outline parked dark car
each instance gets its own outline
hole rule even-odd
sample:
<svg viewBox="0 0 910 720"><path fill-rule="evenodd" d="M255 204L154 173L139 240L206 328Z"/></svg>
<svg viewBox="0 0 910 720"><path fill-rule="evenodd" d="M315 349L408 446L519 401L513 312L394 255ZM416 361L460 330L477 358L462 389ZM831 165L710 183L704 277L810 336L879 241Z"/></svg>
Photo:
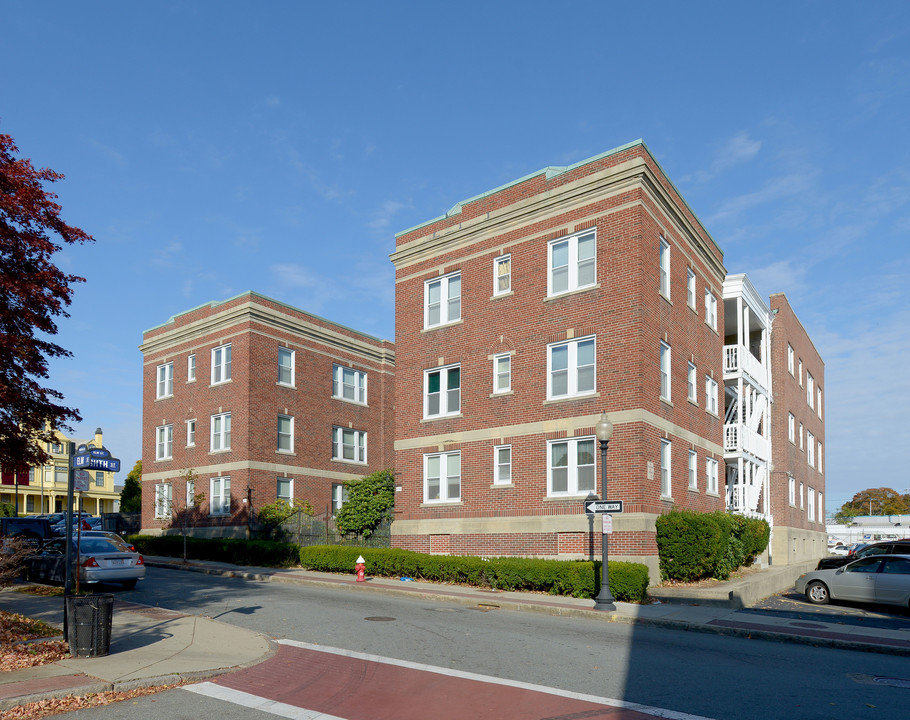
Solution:
<svg viewBox="0 0 910 720"><path fill-rule="evenodd" d="M53 536L50 525L45 518L27 517L6 517L0 518L0 538L20 538L35 547L39 547Z"/></svg>
<svg viewBox="0 0 910 720"><path fill-rule="evenodd" d="M852 554L845 556L830 556L821 559L817 565L816 570L830 569L842 567L860 558L876 555L889 554L899 554L910 555L910 539L883 541L860 546Z"/></svg>

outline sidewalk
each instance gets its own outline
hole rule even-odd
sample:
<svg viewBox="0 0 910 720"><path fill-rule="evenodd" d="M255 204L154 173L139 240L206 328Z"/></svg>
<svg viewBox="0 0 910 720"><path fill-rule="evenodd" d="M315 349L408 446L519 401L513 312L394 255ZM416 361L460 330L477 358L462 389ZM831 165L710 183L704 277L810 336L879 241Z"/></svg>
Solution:
<svg viewBox="0 0 910 720"><path fill-rule="evenodd" d="M146 557L146 565L258 580L346 588L352 592L383 592L469 606L482 610L504 609L581 617L599 621L652 626L910 656L910 616L900 629L794 619L781 613L741 610L743 599L752 596L747 586L767 588L767 584L782 581L770 570L758 573L746 582L721 583L707 591L686 590L681 598L677 591L661 591L662 601L645 606L618 602L616 612L593 611L593 601L533 593L490 590L377 577L358 584L354 575L339 575L300 570L247 567L215 562L191 561L187 563L172 558ZM110 655L100 658L72 658L30 669L0 674L0 710L41 699L198 680L264 661L273 651L273 643L265 636L207 618L127 602L115 599ZM0 592L0 609L62 625L63 598L34 597L8 589Z"/></svg>

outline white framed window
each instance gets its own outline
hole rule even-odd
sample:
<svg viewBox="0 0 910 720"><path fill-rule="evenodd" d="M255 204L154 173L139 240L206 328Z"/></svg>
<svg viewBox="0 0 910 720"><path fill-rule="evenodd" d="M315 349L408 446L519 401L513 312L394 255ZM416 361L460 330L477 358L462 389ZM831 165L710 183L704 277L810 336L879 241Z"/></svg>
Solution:
<svg viewBox="0 0 910 720"><path fill-rule="evenodd" d="M212 385L223 383L231 380L231 344L226 344L212 349L211 353L212 357L211 380Z"/></svg>
<svg viewBox="0 0 910 720"><path fill-rule="evenodd" d="M170 517L172 505L172 485L169 483L160 483L155 485L155 519L165 519Z"/></svg>
<svg viewBox="0 0 910 720"><path fill-rule="evenodd" d="M795 417L792 413L788 413L788 438L790 442L795 444L796 440L796 424Z"/></svg>
<svg viewBox="0 0 910 720"><path fill-rule="evenodd" d="M507 254L494 259L494 288L493 292L494 296L506 294L511 291L511 255Z"/></svg>
<svg viewBox="0 0 910 720"><path fill-rule="evenodd" d="M814 409L814 379L811 373L810 374L807 370L806 377L807 405L809 405L810 409Z"/></svg>
<svg viewBox="0 0 910 720"><path fill-rule="evenodd" d="M173 380L174 374L173 363L171 362L157 366L157 380L156 399L162 399L173 395Z"/></svg>
<svg viewBox="0 0 910 720"><path fill-rule="evenodd" d="M196 420L192 419L186 421L186 446L191 447L195 446Z"/></svg>
<svg viewBox="0 0 910 720"><path fill-rule="evenodd" d="M424 502L428 503L443 502L456 502L461 500L461 455L460 451L445 453L424 454Z"/></svg>
<svg viewBox="0 0 910 720"><path fill-rule="evenodd" d="M195 490L195 480L186 480L186 496L185 507L187 508L196 507Z"/></svg>
<svg viewBox="0 0 910 720"><path fill-rule="evenodd" d="M799 447L801 450L804 448L803 439L803 423L799 423L798 429L799 441Z"/></svg>
<svg viewBox="0 0 910 720"><path fill-rule="evenodd" d="M95 487L103 487L105 483L104 482L104 472L100 471L95 471Z"/></svg>
<svg viewBox="0 0 910 720"><path fill-rule="evenodd" d="M592 286L596 283L596 233L592 230L548 243L548 297Z"/></svg>
<svg viewBox="0 0 910 720"><path fill-rule="evenodd" d="M289 504L293 502L293 479L289 478L283 478L279 477L277 480L276 496L278 500L283 500Z"/></svg>
<svg viewBox="0 0 910 720"><path fill-rule="evenodd" d="M333 368L333 397L358 404L367 404L367 373L365 372L335 364Z"/></svg>
<svg viewBox="0 0 910 720"><path fill-rule="evenodd" d="M552 399L576 396L593 393L596 388L595 357L595 337L589 337L548 345L547 370L547 398Z"/></svg>
<svg viewBox="0 0 910 720"><path fill-rule="evenodd" d="M295 384L295 351L285 347L278 347L278 384L293 387Z"/></svg>
<svg viewBox="0 0 910 720"><path fill-rule="evenodd" d="M803 363L801 359L798 360L798 381L800 386L804 385L803 384Z"/></svg>
<svg viewBox="0 0 910 720"><path fill-rule="evenodd" d="M365 464L367 456L367 433L359 430L339 427L333 427L333 459L335 460Z"/></svg>
<svg viewBox="0 0 910 720"><path fill-rule="evenodd" d="M660 237L659 260L660 282L660 293L669 300L670 298L670 244L662 237Z"/></svg>
<svg viewBox="0 0 910 720"><path fill-rule="evenodd" d="M196 354L190 354L187 359L187 382L194 382L196 379Z"/></svg>
<svg viewBox="0 0 910 720"><path fill-rule="evenodd" d="M53 443L51 446L51 452L57 454L64 454L64 449L62 443Z"/></svg>
<svg viewBox="0 0 910 720"><path fill-rule="evenodd" d="M660 444L661 496L671 498L672 494L671 459L671 453L672 445L670 441L665 439L661 439Z"/></svg>
<svg viewBox="0 0 910 720"><path fill-rule="evenodd" d="M796 503L796 489L795 478L789 476L788 488L789 504L795 507Z"/></svg>
<svg viewBox="0 0 910 720"><path fill-rule="evenodd" d="M718 476L719 464L716 459L708 458L706 460L706 492L714 494L718 494Z"/></svg>
<svg viewBox="0 0 910 720"><path fill-rule="evenodd" d="M425 282L424 317L425 321L424 327L429 328L452 323L461 319L461 271L437 278Z"/></svg>
<svg viewBox="0 0 910 720"><path fill-rule="evenodd" d="M795 362L795 354L792 347L788 342L787 349L787 366L788 370L791 375L795 375L795 370L794 366Z"/></svg>
<svg viewBox="0 0 910 720"><path fill-rule="evenodd" d="M810 467L814 467L815 463L815 438L812 432L807 431L806 436L807 463Z"/></svg>
<svg viewBox="0 0 910 720"><path fill-rule="evenodd" d="M823 473L823 445L819 441L817 451L817 469L819 473Z"/></svg>
<svg viewBox="0 0 910 720"><path fill-rule="evenodd" d="M823 495L822 491L817 493L818 499L818 514L819 522L824 522L825 516L825 510L823 500Z"/></svg>
<svg viewBox="0 0 910 720"><path fill-rule="evenodd" d="M167 460L172 459L173 425L165 425L156 427L156 460Z"/></svg>
<svg viewBox="0 0 910 720"><path fill-rule="evenodd" d="M815 520L815 490L811 487L807 487L807 518L810 522Z"/></svg>
<svg viewBox="0 0 910 720"><path fill-rule="evenodd" d="M819 386L816 393L817 405L817 414L820 419L822 418L822 391Z"/></svg>
<svg viewBox="0 0 910 720"><path fill-rule="evenodd" d="M506 485L512 483L512 449L511 445L494 446L494 484L501 484Z"/></svg>
<svg viewBox="0 0 910 720"><path fill-rule="evenodd" d="M692 268L687 268L687 303L691 308L695 309L697 300L696 289L696 276Z"/></svg>
<svg viewBox="0 0 910 720"><path fill-rule="evenodd" d="M277 452L294 453L294 417L280 414L277 417Z"/></svg>
<svg viewBox="0 0 910 720"><path fill-rule="evenodd" d="M693 363L689 362L688 364L687 387L687 396L689 401L697 404L697 368Z"/></svg>
<svg viewBox="0 0 910 720"><path fill-rule="evenodd" d="M60 484L67 485L69 476L68 468L64 467L56 466L54 468L54 480L56 484Z"/></svg>
<svg viewBox="0 0 910 720"><path fill-rule="evenodd" d="M493 361L494 382L493 393L503 393L511 390L511 353L504 353L494 356Z"/></svg>
<svg viewBox="0 0 910 720"><path fill-rule="evenodd" d="M804 483L800 482L799 487L799 505L800 509L804 509Z"/></svg>
<svg viewBox="0 0 910 720"><path fill-rule="evenodd" d="M666 342L660 342L660 398L669 402L671 399L671 348Z"/></svg>
<svg viewBox="0 0 910 720"><path fill-rule="evenodd" d="M585 495L596 491L595 456L595 437L585 437L550 441L548 443L548 497Z"/></svg>
<svg viewBox="0 0 910 720"><path fill-rule="evenodd" d="M231 447L231 413L219 413L211 416L211 429L210 448L212 452L216 451L229 450Z"/></svg>
<svg viewBox="0 0 910 720"><path fill-rule="evenodd" d="M460 400L461 396L460 365L456 364L424 371L424 418L429 418L456 415L461 412Z"/></svg>
<svg viewBox="0 0 910 720"><path fill-rule="evenodd" d="M349 495L348 490L343 483L334 483L332 486L332 508L333 514L340 510L342 506L348 499Z"/></svg>
<svg viewBox="0 0 910 720"><path fill-rule="evenodd" d="M717 415L718 413L718 382L709 376L706 376L705 381L706 405L706 410L711 413Z"/></svg>
<svg viewBox="0 0 910 720"><path fill-rule="evenodd" d="M705 293L705 323L710 327L715 330L717 329L717 300L713 293L706 288Z"/></svg>
<svg viewBox="0 0 910 720"><path fill-rule="evenodd" d="M688 466L688 475L689 489L696 490L697 488L697 451L689 449Z"/></svg>
<svg viewBox="0 0 910 720"><path fill-rule="evenodd" d="M214 516L219 515L226 515L230 514L231 499L230 490L230 477L213 477L210 481L210 514Z"/></svg>

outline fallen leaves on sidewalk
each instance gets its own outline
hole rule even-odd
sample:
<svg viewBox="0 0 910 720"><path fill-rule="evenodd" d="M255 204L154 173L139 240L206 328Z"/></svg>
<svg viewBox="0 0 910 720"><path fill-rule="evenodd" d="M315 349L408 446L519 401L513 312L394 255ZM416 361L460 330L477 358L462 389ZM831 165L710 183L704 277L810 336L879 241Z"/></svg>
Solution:
<svg viewBox="0 0 910 720"><path fill-rule="evenodd" d="M124 692L111 691L81 696L71 696L62 698L45 700L16 707L6 711L0 712L0 720L33 720L58 714L83 709L102 706L159 692L173 688L178 685L168 685L134 689Z"/></svg>
<svg viewBox="0 0 910 720"><path fill-rule="evenodd" d="M0 673L51 663L69 656L67 643L58 640L52 641L40 641L40 638L60 636L59 630L39 620L34 620L18 614L0 611Z"/></svg>

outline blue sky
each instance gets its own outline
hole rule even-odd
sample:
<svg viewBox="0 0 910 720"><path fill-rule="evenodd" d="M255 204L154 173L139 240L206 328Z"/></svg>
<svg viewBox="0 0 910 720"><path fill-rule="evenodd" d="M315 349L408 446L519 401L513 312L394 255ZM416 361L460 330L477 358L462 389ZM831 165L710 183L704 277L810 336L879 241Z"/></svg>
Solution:
<svg viewBox="0 0 910 720"><path fill-rule="evenodd" d="M0 132L12 134L24 156L67 175L56 187L67 220L96 236L94 246L68 248L58 256L61 267L85 277L57 339L76 356L53 364L51 381L83 415L80 438L103 426L106 445L128 470L141 455L141 333L196 305L254 290L379 337L394 338L393 234L443 213L465 199L546 166L570 164L642 137L724 252L728 272L747 272L762 295L784 290L826 363L826 504L831 511L865 487L910 488L904 457L910 438L904 400L910 393L910 250L910 3L772 2L749 6L738 3L478 2L70 2L5 0L0 53Z"/></svg>

